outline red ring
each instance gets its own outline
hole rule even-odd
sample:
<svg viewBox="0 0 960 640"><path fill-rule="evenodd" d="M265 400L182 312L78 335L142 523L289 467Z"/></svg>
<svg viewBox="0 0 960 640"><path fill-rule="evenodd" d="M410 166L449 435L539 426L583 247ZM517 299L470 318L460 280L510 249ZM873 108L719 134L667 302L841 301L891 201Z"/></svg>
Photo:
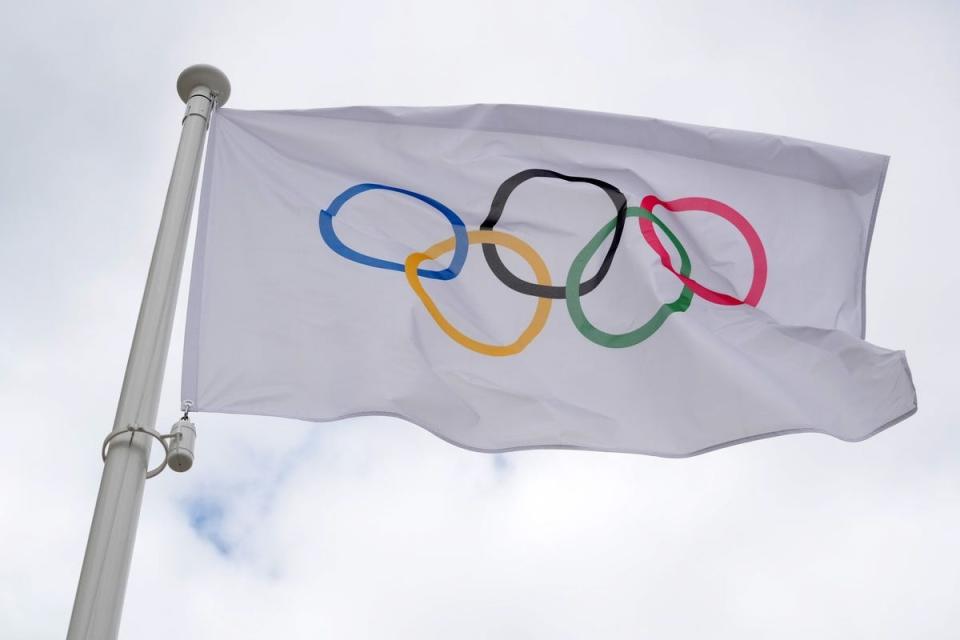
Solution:
<svg viewBox="0 0 960 640"><path fill-rule="evenodd" d="M746 241L751 253L754 265L753 279L749 291L743 300L715 291L676 271L672 265L670 256L659 239L650 220L643 217L639 218L639 225L643 236L654 251L658 254L664 267L675 275L696 294L708 301L723 305L734 305L745 304L756 307L763 293L767 277L767 261L764 246L759 236L748 220L731 207L719 201L702 197L692 197L682 198L671 201L663 201L654 195L648 195L641 201L641 207L652 213L655 206L661 206L674 213L686 211L703 211L715 214L734 225Z"/></svg>

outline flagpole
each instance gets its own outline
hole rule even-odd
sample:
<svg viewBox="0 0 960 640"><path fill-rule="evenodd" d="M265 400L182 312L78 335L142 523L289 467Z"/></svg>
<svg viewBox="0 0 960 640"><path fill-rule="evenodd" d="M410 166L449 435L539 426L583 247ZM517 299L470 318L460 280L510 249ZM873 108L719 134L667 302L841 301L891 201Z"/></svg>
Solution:
<svg viewBox="0 0 960 640"><path fill-rule="evenodd" d="M199 168L210 114L229 98L230 84L223 72L208 65L195 65L183 70L177 81L177 92L187 105L181 133L125 374L113 428L114 434L132 427L155 429L160 393L185 252ZM144 433L131 432L112 439L108 449L68 631L67 640L111 640L117 637L145 482L152 438Z"/></svg>

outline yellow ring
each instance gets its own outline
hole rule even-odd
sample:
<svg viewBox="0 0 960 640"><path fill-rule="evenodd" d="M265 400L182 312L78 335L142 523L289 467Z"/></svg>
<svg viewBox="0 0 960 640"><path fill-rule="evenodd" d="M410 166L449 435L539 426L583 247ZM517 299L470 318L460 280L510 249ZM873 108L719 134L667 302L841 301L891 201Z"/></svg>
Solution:
<svg viewBox="0 0 960 640"><path fill-rule="evenodd" d="M420 299L429 313L444 332L455 341L465 347L479 353L492 356L507 356L519 353L536 337L543 328L548 318L552 302L551 298L539 298L532 321L515 342L505 345L493 345L477 341L467 336L453 326L443 315L424 289L417 272L419 265L426 260L433 260L454 249L456 238L452 237L430 247L423 252L412 253L406 258L404 268L407 280L413 290ZM502 246L515 252L533 268L537 284L551 286L551 278L547 267L543 260L532 247L516 237L501 231L491 230L476 230L468 232L468 244L493 244Z"/></svg>

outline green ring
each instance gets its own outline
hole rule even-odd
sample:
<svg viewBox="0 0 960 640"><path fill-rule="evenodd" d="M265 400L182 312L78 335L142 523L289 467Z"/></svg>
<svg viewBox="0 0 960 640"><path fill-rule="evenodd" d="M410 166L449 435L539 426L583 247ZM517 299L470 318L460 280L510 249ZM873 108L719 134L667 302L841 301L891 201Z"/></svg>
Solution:
<svg viewBox="0 0 960 640"><path fill-rule="evenodd" d="M692 289L685 285L677 299L672 302L663 304L649 321L634 330L621 334L611 334L598 329L587 319L582 308L579 287L581 277L589 260L596 252L606 237L614 230L617 221L615 217L604 225L579 253L573 261L566 279L566 301L569 314L575 326L582 335L596 344L610 348L620 348L633 346L645 340L655 333L672 313L685 311L690 305L693 295ZM689 278L691 267L689 256L674 233L657 217L649 211L640 207L627 207L626 217L647 218L663 231L679 253L681 260L680 274Z"/></svg>

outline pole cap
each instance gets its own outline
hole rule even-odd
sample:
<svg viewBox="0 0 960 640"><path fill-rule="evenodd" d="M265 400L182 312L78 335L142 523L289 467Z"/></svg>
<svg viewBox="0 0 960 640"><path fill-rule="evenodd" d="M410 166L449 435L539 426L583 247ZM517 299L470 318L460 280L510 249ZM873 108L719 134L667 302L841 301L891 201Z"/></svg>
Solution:
<svg viewBox="0 0 960 640"><path fill-rule="evenodd" d="M180 74L177 81L177 91L182 100L186 103L189 99L192 91L198 86L204 86L210 89L217 99L217 103L221 106L225 104L229 98L231 90L231 85L226 75L220 70L212 65L198 64L186 68Z"/></svg>

